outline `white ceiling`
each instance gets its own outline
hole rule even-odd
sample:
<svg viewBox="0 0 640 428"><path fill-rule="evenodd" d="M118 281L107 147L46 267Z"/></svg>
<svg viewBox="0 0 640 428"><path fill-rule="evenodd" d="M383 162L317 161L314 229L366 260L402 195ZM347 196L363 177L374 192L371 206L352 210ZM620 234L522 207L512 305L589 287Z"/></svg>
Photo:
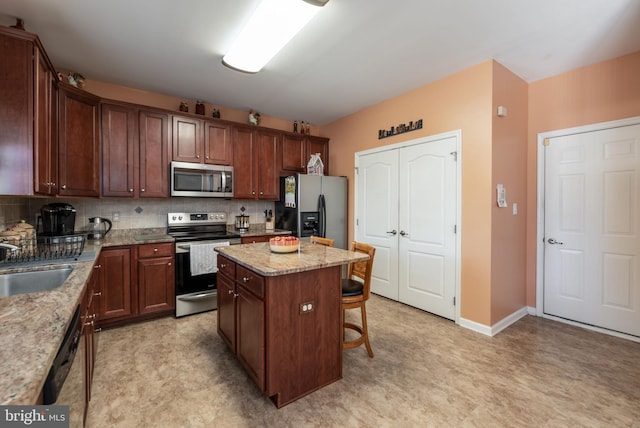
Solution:
<svg viewBox="0 0 640 428"><path fill-rule="evenodd" d="M57 69L76 71L89 78L194 100L201 99L211 104L245 110L251 108L267 115L321 125L492 58L501 63L528 82L640 50L640 0L330 0L320 13L258 74L245 74L223 67L220 59L259 0L3 0L0 4L0 24L13 25L17 16L23 18L27 30L38 34Z"/></svg>

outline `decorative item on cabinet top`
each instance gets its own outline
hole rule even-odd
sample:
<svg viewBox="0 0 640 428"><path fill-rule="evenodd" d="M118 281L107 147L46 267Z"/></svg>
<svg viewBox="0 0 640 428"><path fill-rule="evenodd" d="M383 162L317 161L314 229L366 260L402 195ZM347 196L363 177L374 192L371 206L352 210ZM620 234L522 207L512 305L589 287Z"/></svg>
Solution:
<svg viewBox="0 0 640 428"><path fill-rule="evenodd" d="M255 112L255 114L252 109L249 111L248 120L249 124L252 125L259 125L260 123L260 118L261 116L259 112Z"/></svg>

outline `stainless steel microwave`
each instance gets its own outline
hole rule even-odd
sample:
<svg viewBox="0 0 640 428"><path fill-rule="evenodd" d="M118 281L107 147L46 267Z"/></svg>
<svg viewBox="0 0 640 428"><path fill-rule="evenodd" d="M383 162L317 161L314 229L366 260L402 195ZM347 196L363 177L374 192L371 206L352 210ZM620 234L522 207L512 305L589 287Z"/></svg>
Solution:
<svg viewBox="0 0 640 428"><path fill-rule="evenodd" d="M171 162L171 196L198 197L212 197L229 198L233 197L233 166L199 164L184 162Z"/></svg>

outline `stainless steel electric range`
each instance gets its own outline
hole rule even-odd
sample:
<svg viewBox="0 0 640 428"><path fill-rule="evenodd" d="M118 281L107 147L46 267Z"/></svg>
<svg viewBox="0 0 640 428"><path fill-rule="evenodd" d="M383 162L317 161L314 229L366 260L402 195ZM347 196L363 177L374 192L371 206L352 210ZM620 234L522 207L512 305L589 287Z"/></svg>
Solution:
<svg viewBox="0 0 640 428"><path fill-rule="evenodd" d="M211 273L192 272L191 247L195 245L211 244L218 245L235 245L241 243L240 235L227 232L227 213L221 212L211 212L209 213L168 213L168 224L167 233L175 239L176 266L175 273L176 299L176 317L188 315L217 309L216 267Z"/></svg>

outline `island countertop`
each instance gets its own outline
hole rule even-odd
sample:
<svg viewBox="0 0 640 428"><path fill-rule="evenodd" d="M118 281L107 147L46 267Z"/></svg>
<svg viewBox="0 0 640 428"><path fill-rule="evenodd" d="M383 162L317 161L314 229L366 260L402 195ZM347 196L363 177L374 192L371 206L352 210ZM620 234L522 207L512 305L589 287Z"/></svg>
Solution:
<svg viewBox="0 0 640 428"><path fill-rule="evenodd" d="M341 265L359 261L367 260L369 255L301 241L298 251L290 253L276 253L271 251L268 242L257 243L253 244L234 245L223 247L217 247L216 251L228 258L264 276L276 276Z"/></svg>

